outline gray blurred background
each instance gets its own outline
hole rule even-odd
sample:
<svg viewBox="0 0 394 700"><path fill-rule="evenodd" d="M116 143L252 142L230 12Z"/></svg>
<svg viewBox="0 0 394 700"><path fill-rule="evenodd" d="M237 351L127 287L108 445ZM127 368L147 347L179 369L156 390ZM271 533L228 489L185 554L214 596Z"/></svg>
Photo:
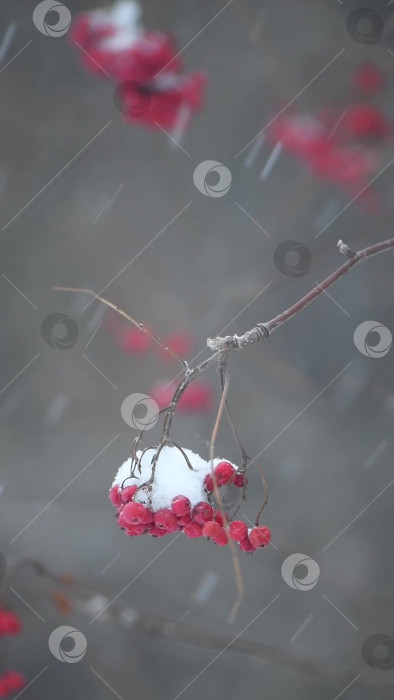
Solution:
<svg viewBox="0 0 394 700"><path fill-rule="evenodd" d="M392 165L372 184L383 204L374 215L345 190L313 177L298 161L283 152L266 181L259 174L272 149L266 143L252 167L245 167L245 153L235 155L300 92L290 109L315 112L328 104L342 110L361 98L352 85L353 72L366 61L382 68L387 84L371 101L393 118L394 28L386 7L384 37L370 45L354 41L346 31L346 19L356 3L234 0L210 23L225 4L206 0L144 1L143 20L147 27L171 32L183 54L187 70L206 70L209 80L205 109L193 122L181 149L172 147L165 133L125 124L113 101L114 82L86 74L67 35L53 39L38 32L32 22L33 2L2 0L0 11L1 38L13 27L0 69L1 303L2 334L0 373L2 460L0 486L1 549L9 562L33 557L57 573L68 571L84 587L136 612L135 623L120 622L115 613L89 624L95 614L78 602L68 619L60 616L51 602L51 585L26 568L13 576L5 598L24 619L24 635L7 644L8 663L31 680L47 667L24 693L25 700L46 697L175 699L209 697L247 697L315 699L391 697L394 670L371 669L360 654L364 641L374 633L394 635L392 503L393 350L379 360L363 356L355 347L352 334L360 323L372 318L393 330L393 254L389 252L359 266L311 306L278 330L268 341L232 357L229 401L235 424L250 457L260 453L271 495L262 522L272 529L273 546L241 558L246 595L234 624L226 620L237 593L230 551L201 540L171 539L126 538L117 527L106 493L136 434L121 420L120 405L130 392L148 393L154 380L176 376L179 367L163 363L153 352L139 358L123 354L108 331L113 314L83 295L54 292L53 285L84 287L98 291L162 335L182 328L196 336L200 352L207 338L221 332L240 333L282 311L343 262L335 247L339 237L357 249L392 236L393 193ZM58 625L73 625L87 636L87 653L79 664L60 663L48 652L48 635ZM232 171L232 186L224 198L203 197L193 185L193 168L207 158L222 162ZM176 417L173 436L184 446L207 456L215 408L207 414ZM318 561L319 583L310 591L292 590L280 576L283 559L298 551ZM69 314L79 325L78 342L65 352L48 347L40 334L41 321L54 312ZM289 239L301 242L311 250L312 264L307 274L295 279L279 272L272 258L278 244ZM253 519L262 501L261 476L253 465L244 516ZM238 461L237 447L225 422L218 437L217 454ZM393 140L377 147L382 169L393 158ZM66 2L72 14L97 6L92 2ZM207 376L218 400L219 380L214 372ZM316 233L344 209L320 237ZM156 428L147 441L157 440Z"/></svg>

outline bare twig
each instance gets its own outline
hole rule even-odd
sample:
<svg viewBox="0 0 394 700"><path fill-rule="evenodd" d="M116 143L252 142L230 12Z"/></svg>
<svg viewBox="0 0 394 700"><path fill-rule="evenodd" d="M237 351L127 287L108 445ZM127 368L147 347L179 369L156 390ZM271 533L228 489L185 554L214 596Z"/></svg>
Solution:
<svg viewBox="0 0 394 700"><path fill-rule="evenodd" d="M218 359L223 380L221 398L216 419L212 433L210 443L209 455L211 467L211 473L213 481L215 497L219 505L219 509L222 516L223 524L227 536L228 542L232 555L235 575L238 592L238 595L230 612L228 621L232 623L235 619L244 595L244 584L238 555L236 550L235 545L230 536L228 518L223 509L223 503L213 466L214 453L216 440L223 413L226 405L226 401L230 383L230 378L226 368L227 359L224 357Z"/></svg>
<svg viewBox="0 0 394 700"><path fill-rule="evenodd" d="M356 265L365 259L394 248L394 237L353 253L348 246L341 241L338 242L339 251L350 259L298 301L286 310L267 322L256 324L256 326L240 336L236 335L223 337L217 337L213 339L208 339L207 343L208 347L216 353L220 351L233 352L260 341L267 337L275 330L306 307L328 288L342 277Z"/></svg>
<svg viewBox="0 0 394 700"><path fill-rule="evenodd" d="M142 332L150 338L163 349L173 356L178 361L183 365L184 369L188 370L188 364L186 360L182 358L170 348L163 343L158 337L151 333L149 329L144 326L144 324L140 323L134 318L117 306L108 300L95 293L93 290L81 288L72 288L55 286L53 290L60 291L77 292L89 294L110 308L111 308L129 321Z"/></svg>
<svg viewBox="0 0 394 700"><path fill-rule="evenodd" d="M258 462L257 464L261 475L263 486L264 494L264 498L263 503L256 517L255 523L257 527L258 526L260 517L265 506L268 502L268 486L267 481L262 467Z"/></svg>

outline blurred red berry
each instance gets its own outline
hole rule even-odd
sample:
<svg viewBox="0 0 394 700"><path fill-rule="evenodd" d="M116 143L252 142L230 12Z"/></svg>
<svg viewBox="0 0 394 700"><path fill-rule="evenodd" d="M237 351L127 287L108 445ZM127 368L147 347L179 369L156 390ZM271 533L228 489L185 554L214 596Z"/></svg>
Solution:
<svg viewBox="0 0 394 700"><path fill-rule="evenodd" d="M386 117L380 109L371 105L365 104L360 104L348 108L343 118L342 125L349 133L352 136L358 138L365 136L370 136L387 137L391 132L391 126Z"/></svg>
<svg viewBox="0 0 394 700"><path fill-rule="evenodd" d="M207 502L201 501L193 508L192 513L192 517L195 522L202 524L207 521L212 520L213 515L214 511L213 507Z"/></svg>
<svg viewBox="0 0 394 700"><path fill-rule="evenodd" d="M248 529L246 524L242 521L233 521L230 524L229 532L230 530L230 536L235 542L240 542L246 538L248 534Z"/></svg>
<svg viewBox="0 0 394 700"><path fill-rule="evenodd" d="M186 497L181 495L177 495L179 496L174 497L171 504L171 511L175 516L180 517L185 516L190 513L191 505L190 500Z"/></svg>
<svg viewBox="0 0 394 700"><path fill-rule="evenodd" d="M213 398L212 392L209 384L198 380L191 383L179 401L178 406L178 410L182 412L205 412L211 407ZM171 402L175 391L177 387L176 383L170 380L161 380L153 385L149 392L150 397L156 401L160 409L168 406Z"/></svg>
<svg viewBox="0 0 394 700"><path fill-rule="evenodd" d="M130 502L125 505L123 509L122 514L124 520L130 524L139 524L144 522L147 514L145 506L143 504L134 502Z"/></svg>
<svg viewBox="0 0 394 700"><path fill-rule="evenodd" d="M213 401L213 395L209 384L203 381L193 381L186 390L179 403L179 407L186 412L205 412L211 408Z"/></svg>
<svg viewBox="0 0 394 700"><path fill-rule="evenodd" d="M366 64L357 69L354 75L354 83L357 88L362 90L369 94L377 92L382 87L385 82L385 78L382 72L375 66L370 64Z"/></svg>
<svg viewBox="0 0 394 700"><path fill-rule="evenodd" d="M214 470L215 476L218 486L222 486L230 482L234 478L235 474L235 470L231 463L223 461L216 465Z"/></svg>
<svg viewBox="0 0 394 700"><path fill-rule="evenodd" d="M131 485L133 486L126 486L121 492L121 500L123 504L125 504L131 501L138 489L139 488L135 485Z"/></svg>
<svg viewBox="0 0 394 700"><path fill-rule="evenodd" d="M195 522L191 522L190 524L185 527L183 531L186 536L190 538L198 538L202 537L202 525L199 524Z"/></svg>
<svg viewBox="0 0 394 700"><path fill-rule="evenodd" d="M271 533L269 529L270 528L257 526L258 527L253 528L249 536L250 541L255 548L262 547L266 545L270 542L271 537Z"/></svg>
<svg viewBox="0 0 394 700"><path fill-rule="evenodd" d="M0 682L4 683L7 687L9 693L11 693L22 690L26 685L26 681L22 674L18 672L14 671L6 671L0 678Z"/></svg>
<svg viewBox="0 0 394 700"><path fill-rule="evenodd" d="M141 355L146 353L150 348L152 343L152 339L142 331L136 328L131 328L133 329L122 330L119 335L118 340L119 346L125 353L135 355Z"/></svg>
<svg viewBox="0 0 394 700"><path fill-rule="evenodd" d="M188 333L180 331L164 336L161 340L164 345L168 347L179 356L183 358L189 356L195 344L192 336ZM161 347L157 345L157 350L160 356L163 360L168 362L175 361L175 357Z"/></svg>
<svg viewBox="0 0 394 700"><path fill-rule="evenodd" d="M0 610L0 636L5 635L15 635L20 633L22 629L22 625L19 619L13 612L6 610Z"/></svg>
<svg viewBox="0 0 394 700"><path fill-rule="evenodd" d="M333 149L327 157L319 159L314 159L310 164L313 172L318 176L322 177L341 184L361 184L375 168L376 164L376 160L369 151L361 148L347 147Z"/></svg>
<svg viewBox="0 0 394 700"><path fill-rule="evenodd" d="M156 526L165 530L169 532L174 532L179 528L176 517L170 509L166 508L165 509L161 509L154 513L154 522Z"/></svg>

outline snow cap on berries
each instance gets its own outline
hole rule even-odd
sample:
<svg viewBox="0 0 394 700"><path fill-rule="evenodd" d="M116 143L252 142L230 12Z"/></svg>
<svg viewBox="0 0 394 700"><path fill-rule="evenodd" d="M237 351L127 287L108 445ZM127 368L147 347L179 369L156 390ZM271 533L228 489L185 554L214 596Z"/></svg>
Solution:
<svg viewBox="0 0 394 700"><path fill-rule="evenodd" d="M172 446L165 446L161 451L157 462L151 492L139 490L133 497L133 501L140 502L151 507L154 512L164 508L171 509L173 500L181 495L190 501L191 510L201 501L206 501L206 493L204 483L205 477L211 474L211 464L209 460L205 460L197 454L188 449L183 450L194 470L189 469L184 456L178 449ZM156 448L150 448L143 455L141 461L141 474L138 469L132 485L139 487L150 479L152 470L151 461L156 452ZM131 460L129 459L119 468L112 486L120 486L130 476ZM216 458L212 461L214 469L219 463L224 463L224 459ZM237 474L237 467L226 461L230 468L231 474ZM137 459L141 457L141 451L137 451ZM149 504L149 494L151 498L151 504Z"/></svg>

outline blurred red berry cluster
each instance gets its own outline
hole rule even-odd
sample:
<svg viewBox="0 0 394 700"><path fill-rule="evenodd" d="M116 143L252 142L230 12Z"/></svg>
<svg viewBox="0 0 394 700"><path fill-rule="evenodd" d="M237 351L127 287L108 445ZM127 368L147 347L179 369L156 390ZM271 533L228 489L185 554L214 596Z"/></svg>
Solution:
<svg viewBox="0 0 394 700"><path fill-rule="evenodd" d="M204 537L211 539L216 545L223 546L229 543L229 538L238 543L241 550L251 552L270 543L270 530L266 527L255 527L251 529L242 521L229 522L227 515L216 508L211 503L215 480L218 488L231 484L242 489L247 478L226 461L221 461L214 467L214 476L208 472L204 478L205 499L192 506L191 501L181 493L173 498L169 507L154 510L146 505L135 500L139 490L137 485L122 487L118 485L113 486L109 493L110 501L116 509L118 526L131 536L147 534L157 537L180 531L192 539Z"/></svg>
<svg viewBox="0 0 394 700"><path fill-rule="evenodd" d="M205 89L206 77L202 72L185 73L179 54L171 37L161 32L143 30L140 24L140 6L131 0L120 0L111 8L90 11L79 14L75 19L70 33L71 41L79 50L79 57L83 66L96 76L106 76L116 81L115 102L128 122L138 122L154 129L161 128L172 130L186 129L194 113L201 108Z"/></svg>
<svg viewBox="0 0 394 700"><path fill-rule="evenodd" d="M153 342L151 337L138 328L125 327L116 316L109 316L105 324L105 329L114 339L120 349L127 354L138 356L146 355L150 351L155 351L159 359L167 363L173 363L177 360L172 354L163 348L167 347L182 358L188 358L195 347L195 338L188 332L180 330L167 334L160 338L163 347ZM188 386L177 405L177 410L182 413L202 413L208 411L213 405L213 393L209 383L203 380L196 380ZM152 385L149 391L149 396L156 401L160 409L164 408L170 404L177 386L177 382L171 379L160 379ZM145 325L145 329L153 333L153 329Z"/></svg>
<svg viewBox="0 0 394 700"><path fill-rule="evenodd" d="M18 672L9 670L0 675L0 698L7 698L15 692L22 690L26 684L24 677ZM0 609L0 637L19 634L22 630L22 625L20 620L16 614L11 611L1 608Z"/></svg>
<svg viewBox="0 0 394 700"><path fill-rule="evenodd" d="M267 132L269 137L275 143L280 142L283 148L303 162L311 171L316 176L342 186L361 188L380 167L380 158L375 147L386 141L392 134L392 125L382 110L368 102L358 102L339 108L329 106L315 114L296 114L277 118ZM365 93L370 94L377 91L384 83L383 77L378 69L373 66L364 66L355 73L354 84Z"/></svg>

